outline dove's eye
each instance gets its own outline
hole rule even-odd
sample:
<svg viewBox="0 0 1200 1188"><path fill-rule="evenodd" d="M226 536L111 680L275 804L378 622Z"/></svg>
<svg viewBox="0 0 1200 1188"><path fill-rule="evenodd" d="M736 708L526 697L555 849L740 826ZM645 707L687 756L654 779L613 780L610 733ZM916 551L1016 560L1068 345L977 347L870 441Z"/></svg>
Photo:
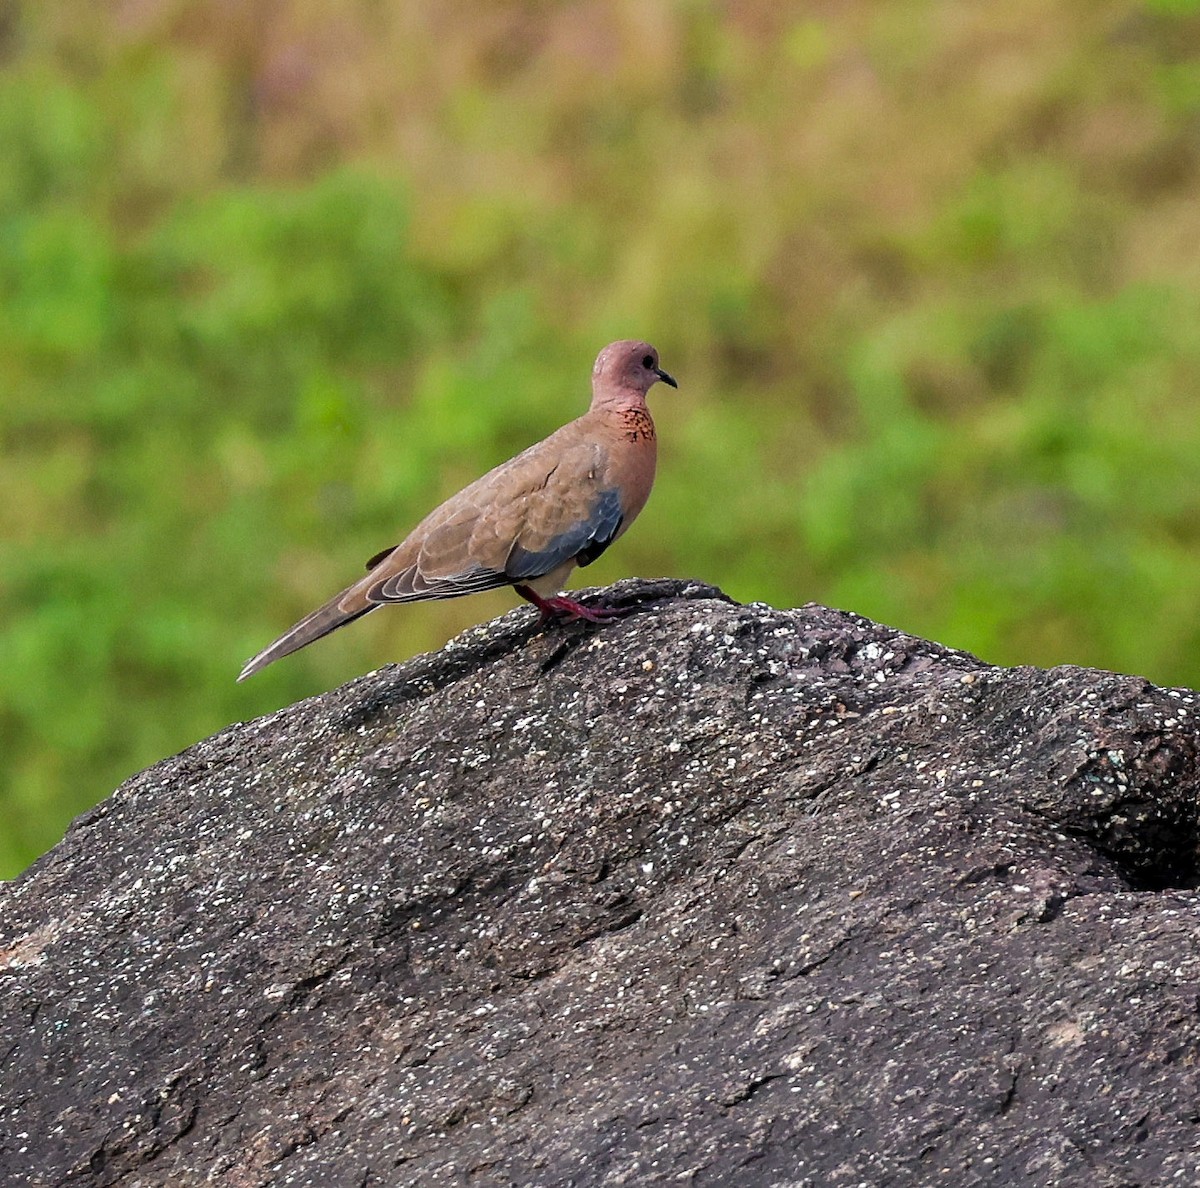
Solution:
<svg viewBox="0 0 1200 1188"><path fill-rule="evenodd" d="M642 361L643 368L651 369L655 363L652 355L646 355Z"/></svg>

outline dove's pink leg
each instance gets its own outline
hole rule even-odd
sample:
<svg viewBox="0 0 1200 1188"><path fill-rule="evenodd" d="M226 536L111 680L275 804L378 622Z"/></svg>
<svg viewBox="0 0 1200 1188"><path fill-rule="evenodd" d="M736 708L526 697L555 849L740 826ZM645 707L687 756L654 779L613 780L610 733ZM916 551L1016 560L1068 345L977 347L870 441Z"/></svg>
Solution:
<svg viewBox="0 0 1200 1188"><path fill-rule="evenodd" d="M514 588L519 595L537 607L541 614L541 620L543 624L550 621L567 622L581 619L594 623L604 623L620 617L625 613L627 608L587 607L575 600L562 596L542 597L529 586L518 584Z"/></svg>

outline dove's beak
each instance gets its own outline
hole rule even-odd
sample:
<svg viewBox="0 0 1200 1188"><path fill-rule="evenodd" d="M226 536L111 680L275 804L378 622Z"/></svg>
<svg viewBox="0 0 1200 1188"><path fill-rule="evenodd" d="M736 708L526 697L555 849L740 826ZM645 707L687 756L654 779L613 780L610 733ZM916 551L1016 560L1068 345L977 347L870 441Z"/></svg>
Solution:
<svg viewBox="0 0 1200 1188"><path fill-rule="evenodd" d="M676 381L670 374L659 368L653 368L654 372L661 381L678 390L678 385Z"/></svg>

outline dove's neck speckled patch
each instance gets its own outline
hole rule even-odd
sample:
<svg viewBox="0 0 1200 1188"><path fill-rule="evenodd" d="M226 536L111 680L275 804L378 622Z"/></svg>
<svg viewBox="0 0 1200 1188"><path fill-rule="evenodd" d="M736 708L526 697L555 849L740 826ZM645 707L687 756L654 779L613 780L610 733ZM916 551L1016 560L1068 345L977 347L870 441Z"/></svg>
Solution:
<svg viewBox="0 0 1200 1188"><path fill-rule="evenodd" d="M656 430L652 419L648 411L644 407L621 410L622 433L629 441L656 441Z"/></svg>

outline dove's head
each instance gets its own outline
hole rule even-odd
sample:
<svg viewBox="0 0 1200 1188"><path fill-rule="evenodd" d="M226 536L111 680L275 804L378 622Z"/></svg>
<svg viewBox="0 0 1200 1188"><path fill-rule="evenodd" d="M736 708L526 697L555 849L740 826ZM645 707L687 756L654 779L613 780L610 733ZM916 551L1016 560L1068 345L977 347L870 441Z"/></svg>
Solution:
<svg viewBox="0 0 1200 1188"><path fill-rule="evenodd" d="M678 386L674 378L660 368L657 350L647 342L636 340L622 340L605 347L598 356L593 371L593 403L619 402L633 394L643 399L651 386L660 380L672 387Z"/></svg>

